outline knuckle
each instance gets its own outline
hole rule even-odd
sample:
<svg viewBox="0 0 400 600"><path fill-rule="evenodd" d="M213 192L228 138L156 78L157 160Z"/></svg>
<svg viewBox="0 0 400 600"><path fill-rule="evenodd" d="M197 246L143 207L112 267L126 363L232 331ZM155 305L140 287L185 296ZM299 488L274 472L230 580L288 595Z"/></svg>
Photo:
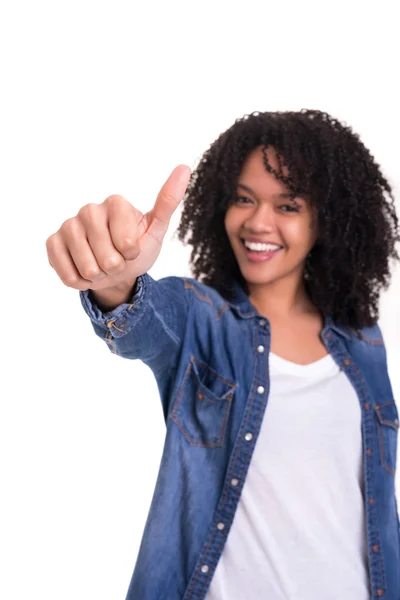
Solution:
<svg viewBox="0 0 400 600"><path fill-rule="evenodd" d="M80 208L78 212L78 216L81 216L85 218L90 217L95 214L98 210L99 205L95 203L89 203Z"/></svg>
<svg viewBox="0 0 400 600"><path fill-rule="evenodd" d="M68 287L72 287L73 288L77 287L79 280L77 276L69 273L65 275L61 275L60 278L64 284Z"/></svg>
<svg viewBox="0 0 400 600"><path fill-rule="evenodd" d="M73 217L68 219L62 224L61 229L67 233L68 234L75 234L78 230L78 225L76 217Z"/></svg>
<svg viewBox="0 0 400 600"><path fill-rule="evenodd" d="M125 200L122 196L117 194L114 194L109 196L105 199L104 203L108 205L119 205L124 203L126 201Z"/></svg>
<svg viewBox="0 0 400 600"><path fill-rule="evenodd" d="M104 257L101 267L104 271L108 272L111 271L115 272L119 272L123 271L125 265L124 264L123 260L117 256L113 255L111 256Z"/></svg>
<svg viewBox="0 0 400 600"><path fill-rule="evenodd" d="M86 266L82 268L81 273L82 277L87 280L91 280L100 276L100 271L98 268L91 266Z"/></svg>
<svg viewBox="0 0 400 600"><path fill-rule="evenodd" d="M118 248L123 255L128 254L129 254L130 257L132 254L138 253L138 245L136 240L131 237L124 237L121 241Z"/></svg>
<svg viewBox="0 0 400 600"><path fill-rule="evenodd" d="M135 246L135 241L132 237L128 236L126 236L122 238L121 244L121 248L124 249L129 249Z"/></svg>

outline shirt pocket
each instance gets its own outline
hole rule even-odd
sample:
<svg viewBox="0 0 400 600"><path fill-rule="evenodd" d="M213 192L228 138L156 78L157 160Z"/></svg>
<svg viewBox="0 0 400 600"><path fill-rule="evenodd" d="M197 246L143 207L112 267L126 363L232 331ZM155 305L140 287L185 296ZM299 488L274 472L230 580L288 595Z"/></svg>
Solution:
<svg viewBox="0 0 400 600"><path fill-rule="evenodd" d="M224 442L231 406L236 384L220 375L205 363L191 356L189 364L186 370L182 384L178 390L178 394L171 411L170 418L174 421L189 443L194 446L209 447L221 447Z"/></svg>
<svg viewBox="0 0 400 600"><path fill-rule="evenodd" d="M375 405L375 413L377 417L378 427L378 437L380 452L380 458L382 466L394 476L396 471L397 443L398 439L399 419L398 409L394 401L379 405Z"/></svg>

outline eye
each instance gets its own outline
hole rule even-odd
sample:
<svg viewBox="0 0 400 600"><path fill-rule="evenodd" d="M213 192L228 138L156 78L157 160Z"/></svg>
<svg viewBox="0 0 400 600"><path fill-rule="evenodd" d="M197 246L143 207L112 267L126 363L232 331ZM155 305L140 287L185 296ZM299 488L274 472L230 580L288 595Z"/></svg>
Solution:
<svg viewBox="0 0 400 600"><path fill-rule="evenodd" d="M292 202L294 203L290 204L282 205L278 208L284 209L282 208L288 209L283 211L284 212L299 212L300 210L300 205L293 201ZM233 203L241 205L245 205L253 202L250 198L243 196L236 196L233 201Z"/></svg>
<svg viewBox="0 0 400 600"><path fill-rule="evenodd" d="M247 204L247 202L245 201L251 202L251 201L248 197L238 196L234 199L235 204L236 203L243 204ZM246 202L241 202L242 200Z"/></svg>
<svg viewBox="0 0 400 600"><path fill-rule="evenodd" d="M279 208L288 208L289 210L283 212L299 212L300 208L299 205L295 204L297 205L283 205Z"/></svg>

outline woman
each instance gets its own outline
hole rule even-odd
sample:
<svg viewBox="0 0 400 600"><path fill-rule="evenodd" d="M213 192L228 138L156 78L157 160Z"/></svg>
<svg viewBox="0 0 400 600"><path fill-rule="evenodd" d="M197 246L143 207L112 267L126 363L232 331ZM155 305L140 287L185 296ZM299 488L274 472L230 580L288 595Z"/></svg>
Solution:
<svg viewBox="0 0 400 600"><path fill-rule="evenodd" d="M127 600L259 600L329 600L400 599L400 528L395 491L396 458L399 417L388 374L384 343L377 323L379 292L390 281L389 258L400 259L394 245L400 240L391 187L366 147L351 129L321 111L304 110L297 112L254 113L238 120L211 145L187 183L182 167L171 176L151 212L144 216L120 197L109 198L97 209L86 207L48 242L49 260L65 283L80 290L81 300L95 330L114 353L126 358L143 360L152 370L158 383L167 429L160 471ZM180 240L191 244L193 278L168 277L156 282L147 272L154 262L182 185L186 190L178 233ZM106 244L120 264L118 273L104 260ZM126 242L126 219L131 218L132 244Z"/></svg>

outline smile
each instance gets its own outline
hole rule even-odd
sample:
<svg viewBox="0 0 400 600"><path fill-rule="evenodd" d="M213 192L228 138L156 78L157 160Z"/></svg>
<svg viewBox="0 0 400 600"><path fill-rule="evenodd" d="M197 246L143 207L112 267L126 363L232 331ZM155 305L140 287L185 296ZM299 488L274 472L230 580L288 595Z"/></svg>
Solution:
<svg viewBox="0 0 400 600"><path fill-rule="evenodd" d="M246 244L244 240L242 240L242 244L246 254L247 258L250 262L261 262L268 261L275 257L284 248L278 247L273 248L272 246L264 244ZM250 245L252 247L247 247Z"/></svg>

